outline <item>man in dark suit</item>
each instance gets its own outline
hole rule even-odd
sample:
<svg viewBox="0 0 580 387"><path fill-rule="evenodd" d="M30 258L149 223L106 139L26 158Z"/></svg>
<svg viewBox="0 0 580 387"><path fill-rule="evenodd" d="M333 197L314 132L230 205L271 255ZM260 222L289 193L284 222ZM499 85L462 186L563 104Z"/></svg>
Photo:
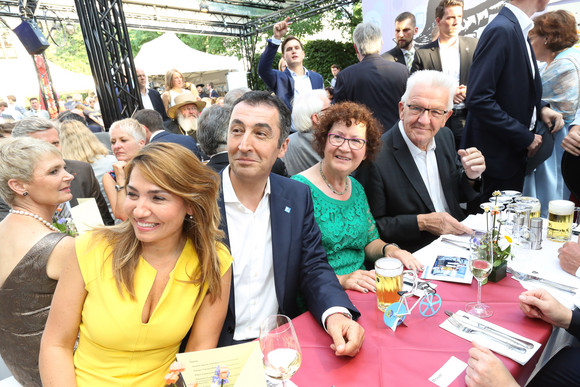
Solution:
<svg viewBox="0 0 580 387"><path fill-rule="evenodd" d="M412 72L425 69L442 71L458 80L459 84L453 99L453 113L445 125L452 130L455 139L456 149L459 149L467 114L464 101L466 96L466 87L475 49L477 44L477 39L459 36L462 23L463 11L463 0L441 0L435 11L435 18L439 31L439 39L419 48L416 52Z"/></svg>
<svg viewBox="0 0 580 387"><path fill-rule="evenodd" d="M414 60L415 50L413 39L418 32L415 16L409 12L403 12L396 17L395 22L395 39L396 46L390 50L380 55L385 59L405 65L410 72Z"/></svg>
<svg viewBox="0 0 580 387"><path fill-rule="evenodd" d="M405 66L385 60L379 56L382 45L382 36L380 28L374 23L360 23L353 32L353 39L356 52L360 63L349 66L338 74L334 94L333 103L344 101L351 101L366 105L383 126L383 130L387 130L398 121L398 103L405 90L405 86L408 76L408 72Z"/></svg>
<svg viewBox="0 0 580 387"><path fill-rule="evenodd" d="M260 322L269 315L281 313L293 318L302 313L296 298L299 294L303 297L307 308L325 328L333 340L332 348L336 355L355 356L360 349L364 338L364 329L352 319L358 317L359 313L350 301L329 264L322 244L320 231L314 219L312 198L308 187L292 180L269 173L276 159L283 156L287 146L290 127L290 111L280 99L265 92L247 92L233 107L228 133L227 143L230 165L222 171L222 183L219 202L222 213L222 227L226 233L231 251L235 261L228 313L219 342L220 346L258 338Z"/></svg>
<svg viewBox="0 0 580 387"><path fill-rule="evenodd" d="M146 143L155 142L169 142L181 145L193 152L197 157L201 159L201 153L194 139L190 136L175 134L164 130L163 121L160 114L157 111L149 109L144 109L137 111L133 118L138 121L144 128L146 133Z"/></svg>
<svg viewBox="0 0 580 387"><path fill-rule="evenodd" d="M162 116L162 120L165 121L169 119L166 113L160 94L154 89L148 89L148 80L146 75L143 69L137 68L136 71L140 91L144 109L152 109L158 112Z"/></svg>
<svg viewBox="0 0 580 387"><path fill-rule="evenodd" d="M476 146L485 155L488 167L484 174L484 188L480 201L486 201L494 190L522 190L525 171L526 159L536 153L541 145L541 136L533 132L536 120L541 118L550 128L559 129L563 124L562 116L549 108L541 101L542 85L534 53L527 39L528 33L534 24L530 18L532 14L545 8L547 0L514 0L505 6L483 31L475 51L468 82L466 104L468 111L462 144L466 146Z"/></svg>
<svg viewBox="0 0 580 387"><path fill-rule="evenodd" d="M304 53L302 44L295 36L288 36L281 42L288 30L290 23L288 23L289 17L284 20L275 24L273 28L273 38L269 39L265 50L261 56L258 66L258 73L260 77L264 82L278 97L284 101L287 107L291 110L293 101L296 96L314 89L324 89L324 83L321 75L311 70L307 70L303 65ZM287 63L287 68L282 72L272 68L274 58L280 44L282 48L282 56Z"/></svg>
<svg viewBox="0 0 580 387"><path fill-rule="evenodd" d="M85 162L65 159L65 169L74 176L70 189L73 197L69 202L72 208L78 204L78 198L95 198L98 207L103 221L105 225L112 225L114 222L102 193L97 179L90 164ZM22 120L13 129L12 136L17 137L30 136L48 142L52 144L61 150L58 130L51 121L37 117L30 117Z"/></svg>
<svg viewBox="0 0 580 387"><path fill-rule="evenodd" d="M485 157L475 148L456 151L451 131L443 125L451 114L452 100L458 81L438 71L426 70L411 75L408 82L407 89L399 104L400 122L382 136L382 147L375 161L356 175L365 189L371 210L375 218L381 239L397 243L402 249L414 251L427 245L440 235L472 233L473 231L459 222L466 216L458 204L476 199L481 181L480 175L485 169ZM457 155L461 158L459 163Z"/></svg>

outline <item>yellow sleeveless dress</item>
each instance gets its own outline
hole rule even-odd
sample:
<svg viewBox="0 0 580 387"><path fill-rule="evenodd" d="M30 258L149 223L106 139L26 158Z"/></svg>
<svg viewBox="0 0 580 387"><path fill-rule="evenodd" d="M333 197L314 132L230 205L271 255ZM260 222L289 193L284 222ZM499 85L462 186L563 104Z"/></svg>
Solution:
<svg viewBox="0 0 580 387"><path fill-rule="evenodd" d="M137 267L134 280L136 300L131 300L128 294L120 294L116 285L109 256L111 248L104 242L95 243L90 232L76 239L76 251L87 294L82 312L78 347L74 355L74 363L76 370L76 379L78 387L119 386L161 387L165 385L164 377L169 371L170 364L174 361L181 342L191 327L200 304L194 304L200 290L205 297L207 286L201 288L192 283L187 273L194 273L198 268L198 258L191 241L187 241L160 299L148 323L142 323L141 318L143 307L158 272L141 257ZM218 252L222 277L232 263L232 258L224 245L219 245Z"/></svg>

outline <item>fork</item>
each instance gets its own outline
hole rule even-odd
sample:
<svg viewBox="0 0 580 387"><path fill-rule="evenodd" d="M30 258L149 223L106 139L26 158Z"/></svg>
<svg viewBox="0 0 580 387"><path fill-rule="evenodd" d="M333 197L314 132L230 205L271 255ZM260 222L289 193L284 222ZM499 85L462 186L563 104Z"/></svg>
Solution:
<svg viewBox="0 0 580 387"><path fill-rule="evenodd" d="M491 335L489 335L481 330L470 328L461 323L462 322L457 321L455 317L449 317L448 320L455 328L465 333L472 334L478 334L485 337L495 341L509 348L510 349L520 353L526 353L526 349L522 347L510 344L505 341Z"/></svg>
<svg viewBox="0 0 580 387"><path fill-rule="evenodd" d="M532 281L544 284L553 288L555 288L564 292L570 293L575 295L577 289L567 285L562 284L549 280L532 275L519 272L508 267L507 272L513 275L517 280L524 281Z"/></svg>

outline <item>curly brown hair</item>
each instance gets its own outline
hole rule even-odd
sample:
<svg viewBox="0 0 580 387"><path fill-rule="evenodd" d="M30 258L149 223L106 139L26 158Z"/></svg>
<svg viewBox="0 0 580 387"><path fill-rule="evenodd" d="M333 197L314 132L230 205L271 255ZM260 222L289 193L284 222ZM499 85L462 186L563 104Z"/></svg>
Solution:
<svg viewBox="0 0 580 387"><path fill-rule="evenodd" d="M546 38L546 45L549 50L556 52L573 46L578 40L575 17L567 11L563 10L555 10L557 11L548 12L538 16L534 20L534 27L528 34Z"/></svg>
<svg viewBox="0 0 580 387"><path fill-rule="evenodd" d="M321 156L323 156L328 134L335 123L342 122L348 127L362 122L366 127L366 160L373 161L381 146L382 125L373 117L372 113L366 106L352 102L343 102L333 105L325 111L321 118L319 123L314 128L314 132L313 149Z"/></svg>

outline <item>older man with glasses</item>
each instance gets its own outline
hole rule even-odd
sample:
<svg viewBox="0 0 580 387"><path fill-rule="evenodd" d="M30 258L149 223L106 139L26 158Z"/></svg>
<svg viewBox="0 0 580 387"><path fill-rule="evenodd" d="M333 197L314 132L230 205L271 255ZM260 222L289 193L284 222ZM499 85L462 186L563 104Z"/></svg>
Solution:
<svg viewBox="0 0 580 387"><path fill-rule="evenodd" d="M453 133L444 124L452 113L453 97L457 84L456 80L438 71L426 70L414 73L408 80L406 90L399 103L400 121L382 136L382 147L375 161L358 172L357 177L364 187L381 239L397 243L403 250L414 251L430 243L440 235L472 233L471 229L460 223L466 216L460 204L476 199L481 187L481 175L485 169L485 159L477 148L460 149L456 154Z"/></svg>

